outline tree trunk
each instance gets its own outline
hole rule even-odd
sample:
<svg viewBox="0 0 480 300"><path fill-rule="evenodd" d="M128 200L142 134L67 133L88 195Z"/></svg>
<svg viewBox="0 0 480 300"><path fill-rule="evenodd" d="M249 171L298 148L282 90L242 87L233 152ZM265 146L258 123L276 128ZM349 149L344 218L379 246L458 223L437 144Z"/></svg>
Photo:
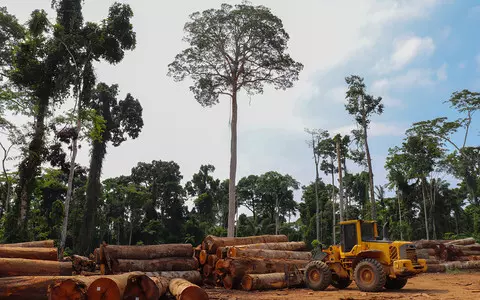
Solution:
<svg viewBox="0 0 480 300"><path fill-rule="evenodd" d="M331 159L331 164L332 168L331 172L332 182L332 238L334 246L336 244L336 240L335 227L336 223L335 206L335 194L334 173L334 169L333 156Z"/></svg>
<svg viewBox="0 0 480 300"><path fill-rule="evenodd" d="M193 248L191 244L161 244L162 245L127 246L113 245L109 245L102 247L105 256L108 256L113 259L128 259L143 260L163 258L170 257L186 257L191 258L193 255Z"/></svg>
<svg viewBox="0 0 480 300"><path fill-rule="evenodd" d="M318 168L319 160L315 150L315 141L313 133L312 134L312 147L315 163L315 190L316 210L316 237L317 241L320 241L320 220L319 213L320 207L318 193L318 187L319 175Z"/></svg>
<svg viewBox="0 0 480 300"><path fill-rule="evenodd" d="M53 261L39 260L16 258L0 258L0 277L23 276L68 276L72 275L73 268L71 262L63 262Z"/></svg>
<svg viewBox="0 0 480 300"><path fill-rule="evenodd" d="M2 166L3 172L5 179L6 188L5 205L5 213L9 213L9 206L11 194L11 182L7 172L6 169L5 163L8 157L10 150L13 145L13 144L8 147L8 149L6 149L0 142L0 145L2 148L4 152L4 156L2 160ZM0 215L1 219L2 215Z"/></svg>
<svg viewBox="0 0 480 300"><path fill-rule="evenodd" d="M158 276L163 277L167 279L181 278L196 284L201 284L202 280L202 278L200 272L195 270L190 270L192 271L173 271L151 272L147 272L146 275L151 277L154 276Z"/></svg>
<svg viewBox="0 0 480 300"><path fill-rule="evenodd" d="M54 240L44 240L42 241L36 241L20 243L8 244L0 244L0 247L16 247L35 248L53 248L54 246Z"/></svg>
<svg viewBox="0 0 480 300"><path fill-rule="evenodd" d="M338 166L339 190L339 212L340 214L339 219L341 223L344 219L343 220L344 208L343 189L342 170L342 160L340 148L340 139L338 139L336 143L337 153Z"/></svg>
<svg viewBox="0 0 480 300"><path fill-rule="evenodd" d="M266 235L243 237L239 237L235 238L231 237L218 237L210 235L204 238L204 240L206 247L207 252L211 254L216 254L216 249L220 247L231 246L252 244L263 243L271 243L288 242L288 237L285 235Z"/></svg>
<svg viewBox="0 0 480 300"><path fill-rule="evenodd" d="M227 237L234 237L235 229L236 198L236 179L237 157L237 109L238 111L237 102L237 91L234 85L232 92L232 106L231 129L231 151L230 166L229 189L229 207L228 224Z"/></svg>
<svg viewBox="0 0 480 300"><path fill-rule="evenodd" d="M425 189L425 179L422 179L422 185L421 185L423 201L424 209L424 219L426 235L426 239L429 240L429 232L428 227L427 210L426 204Z"/></svg>
<svg viewBox="0 0 480 300"><path fill-rule="evenodd" d="M169 284L169 290L172 295L178 300L208 300L209 298L206 292L198 286L186 280L180 278L176 278L171 280Z"/></svg>
<svg viewBox="0 0 480 300"><path fill-rule="evenodd" d="M306 246L305 242L281 242L277 243L262 243L245 245L231 246L227 247L227 252L230 248L234 247L238 249L261 249L276 250L295 251L299 251L306 250Z"/></svg>
<svg viewBox="0 0 480 300"><path fill-rule="evenodd" d="M67 188L67 192L65 200L64 211L64 217L62 226L60 242L59 251L59 258L62 259L66 240L68 224L70 203L72 198L73 190L73 183L75 170L75 166L76 158L78 150L77 144L79 135L81 130L81 108L82 106L79 98L77 103L78 107L78 111L76 127L75 133L76 135L72 140L72 151L70 163L70 167Z"/></svg>
<svg viewBox="0 0 480 300"><path fill-rule="evenodd" d="M0 247L0 258L21 258L26 259L43 260L56 261L58 260L57 253L57 248L36 248L14 247Z"/></svg>
<svg viewBox="0 0 480 300"><path fill-rule="evenodd" d="M399 188L397 186L397 193L398 209L399 215L400 233L400 239L403 240L403 233L402 222L401 205L401 197Z"/></svg>
<svg viewBox="0 0 480 300"><path fill-rule="evenodd" d="M296 274L292 274L293 276L286 277L285 273L270 273L268 274L248 274L243 277L241 285L243 289L248 291L257 290L280 289L291 287L297 287L303 285L303 280L302 276L297 276Z"/></svg>
<svg viewBox="0 0 480 300"><path fill-rule="evenodd" d="M369 174L369 187L371 204L371 208L372 220L376 220L377 217L376 212L376 208L375 197L374 188L373 171L370 152L368 142L367 133L367 129L364 120L364 136L365 148L367 159L368 168Z"/></svg>
<svg viewBox="0 0 480 300"><path fill-rule="evenodd" d="M27 299L30 300L43 300L47 299L47 291L49 286L70 278L69 276L24 276L18 277L10 277L0 278L0 299L23 300Z"/></svg>
<svg viewBox="0 0 480 300"><path fill-rule="evenodd" d="M101 186L100 181L103 163L106 152L106 143L105 141L106 137L104 134L102 142L97 141L93 141L93 144L91 153L90 167L88 176L86 198L86 204L83 223L81 228L80 235L83 239L80 239L80 247L79 252L84 255L88 255L93 247L94 243L96 220L97 205L101 192Z"/></svg>
<svg viewBox="0 0 480 300"><path fill-rule="evenodd" d="M19 178L17 190L16 207L15 213L17 217L17 221L15 225L11 224L12 228L7 227L6 230L7 234L6 235L8 241L22 240L28 240L27 223L27 219L30 208L30 200L35 186L35 182L42 160L44 148L45 124L45 118L48 112L49 98L49 93L39 97L35 119L35 121L33 137L28 147L26 156L20 164L19 167Z"/></svg>
<svg viewBox="0 0 480 300"><path fill-rule="evenodd" d="M306 260L311 260L312 256L311 252L290 251L280 250L255 249L245 249L233 247L228 250L228 257L249 257L271 259L283 259Z"/></svg>
<svg viewBox="0 0 480 300"><path fill-rule="evenodd" d="M275 235L278 235L279 227L279 202L278 193L276 196L276 201L275 218Z"/></svg>
<svg viewBox="0 0 480 300"><path fill-rule="evenodd" d="M154 259L146 260L140 260L122 259L114 260L112 263L112 271L115 273L119 273L137 271L145 272L168 271L183 271L196 270L199 266L198 262L195 258L175 257L169 257L167 258Z"/></svg>

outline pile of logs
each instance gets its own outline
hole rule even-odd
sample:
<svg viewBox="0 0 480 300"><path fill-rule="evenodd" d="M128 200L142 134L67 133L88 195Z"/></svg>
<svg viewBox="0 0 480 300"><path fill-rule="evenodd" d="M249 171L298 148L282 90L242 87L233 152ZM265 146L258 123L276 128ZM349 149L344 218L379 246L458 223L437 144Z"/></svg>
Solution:
<svg viewBox="0 0 480 300"><path fill-rule="evenodd" d="M58 262L58 251L54 244L54 240L47 240L45 241L40 241L12 244L0 244L0 277L25 276L59 276L72 275L73 270L71 262Z"/></svg>
<svg viewBox="0 0 480 300"><path fill-rule="evenodd" d="M195 248L195 255L198 259L204 278L205 283L218 286L222 286L228 289L235 289L256 290L282 288L290 286L297 286L302 284L301 276L299 270L304 268L312 256L310 252L304 251L306 247L305 242L289 242L286 235L264 235L259 236L232 238L209 236L205 238L202 244Z"/></svg>
<svg viewBox="0 0 480 300"><path fill-rule="evenodd" d="M417 257L420 258L426 259L428 268L426 272L431 273L446 272L447 270L464 269L473 269L480 270L480 245L472 238L465 238L467 239L451 240L422 240L415 242L417 249Z"/></svg>
<svg viewBox="0 0 480 300"><path fill-rule="evenodd" d="M102 244L95 252L96 261L100 266L101 274L117 274L131 272L135 271L146 272L173 271L188 271L197 270L199 266L198 261L193 255L193 248L191 244L170 244L138 246L107 245Z"/></svg>

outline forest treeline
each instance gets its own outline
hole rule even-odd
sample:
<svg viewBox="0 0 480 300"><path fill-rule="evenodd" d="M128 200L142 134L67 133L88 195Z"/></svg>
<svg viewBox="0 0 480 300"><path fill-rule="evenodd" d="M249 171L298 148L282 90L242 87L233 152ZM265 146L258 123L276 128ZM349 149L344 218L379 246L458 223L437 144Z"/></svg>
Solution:
<svg viewBox="0 0 480 300"><path fill-rule="evenodd" d="M81 0L51 1L57 15L53 22L42 9L33 11L27 23L22 24L4 8L0 8L0 121L3 153L0 192L0 239L3 243L54 238L66 254L75 253L87 254L102 241L114 244L200 243L206 234L243 236L265 234L287 234L290 240L318 241L327 245L339 241L338 221L357 218L378 220L381 225L388 223L390 238L409 240L428 238L435 239L470 236L480 237L480 147L471 141L480 133L472 116L480 109L480 94L466 89L445 97L448 115L459 115L458 120L441 117L412 124L401 144L391 148L385 164L389 182L386 186L375 184L369 140L370 121L385 110L381 97L370 95L362 77L353 75L344 78L347 89L345 112L358 127L346 136L319 129L306 129L305 139L312 155L312 181L302 184L290 175L272 171L236 179L236 144L237 92L262 93L265 83L280 89L291 88L303 67L286 53L288 37L280 20L265 7L244 3L233 6L225 4L219 9L192 14L185 28L189 47L179 54L169 66L169 74L177 81L190 76L194 82L191 90L200 105L210 106L225 98L232 101L232 132L230 174L229 179L217 178L214 165L199 161L199 170L190 178L184 178L177 162L158 159L148 162L138 162L128 174L113 178L102 178L102 165L110 147L120 147L125 140L138 138L144 126L141 101L129 93L120 94L118 84L98 81L94 65L100 63L119 64L127 51L136 49L136 35L131 20L133 12L128 4L113 3L101 23L86 22L83 18ZM77 151L83 145L90 148L90 164L82 167L76 160ZM295 190L303 193L300 202L294 200ZM21 125L15 121L20 115L29 121ZM353 165L360 165L361 173L352 172ZM207 25L216 30L203 31ZM386 195L393 190L393 198Z"/></svg>

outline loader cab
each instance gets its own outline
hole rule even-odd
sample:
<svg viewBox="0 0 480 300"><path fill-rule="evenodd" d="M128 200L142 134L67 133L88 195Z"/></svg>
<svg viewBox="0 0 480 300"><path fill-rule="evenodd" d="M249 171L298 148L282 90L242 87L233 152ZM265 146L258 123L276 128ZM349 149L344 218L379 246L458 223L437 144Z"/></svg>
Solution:
<svg viewBox="0 0 480 300"><path fill-rule="evenodd" d="M341 246L342 252L350 252L355 246L360 244L363 242L369 242L376 241L378 237L378 231L376 221L352 220L340 222L341 232Z"/></svg>

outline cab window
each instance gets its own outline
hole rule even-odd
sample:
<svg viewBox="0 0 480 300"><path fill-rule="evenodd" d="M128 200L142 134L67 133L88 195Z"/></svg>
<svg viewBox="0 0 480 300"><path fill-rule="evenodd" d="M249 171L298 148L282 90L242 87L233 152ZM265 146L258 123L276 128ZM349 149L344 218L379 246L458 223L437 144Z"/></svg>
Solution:
<svg viewBox="0 0 480 300"><path fill-rule="evenodd" d="M372 223L362 223L361 226L362 237L362 241L370 241L375 240L374 231L374 224Z"/></svg>
<svg viewBox="0 0 480 300"><path fill-rule="evenodd" d="M350 252L357 243L357 239L356 224L346 224L348 225L343 225L341 226L342 234L342 244L343 252Z"/></svg>

